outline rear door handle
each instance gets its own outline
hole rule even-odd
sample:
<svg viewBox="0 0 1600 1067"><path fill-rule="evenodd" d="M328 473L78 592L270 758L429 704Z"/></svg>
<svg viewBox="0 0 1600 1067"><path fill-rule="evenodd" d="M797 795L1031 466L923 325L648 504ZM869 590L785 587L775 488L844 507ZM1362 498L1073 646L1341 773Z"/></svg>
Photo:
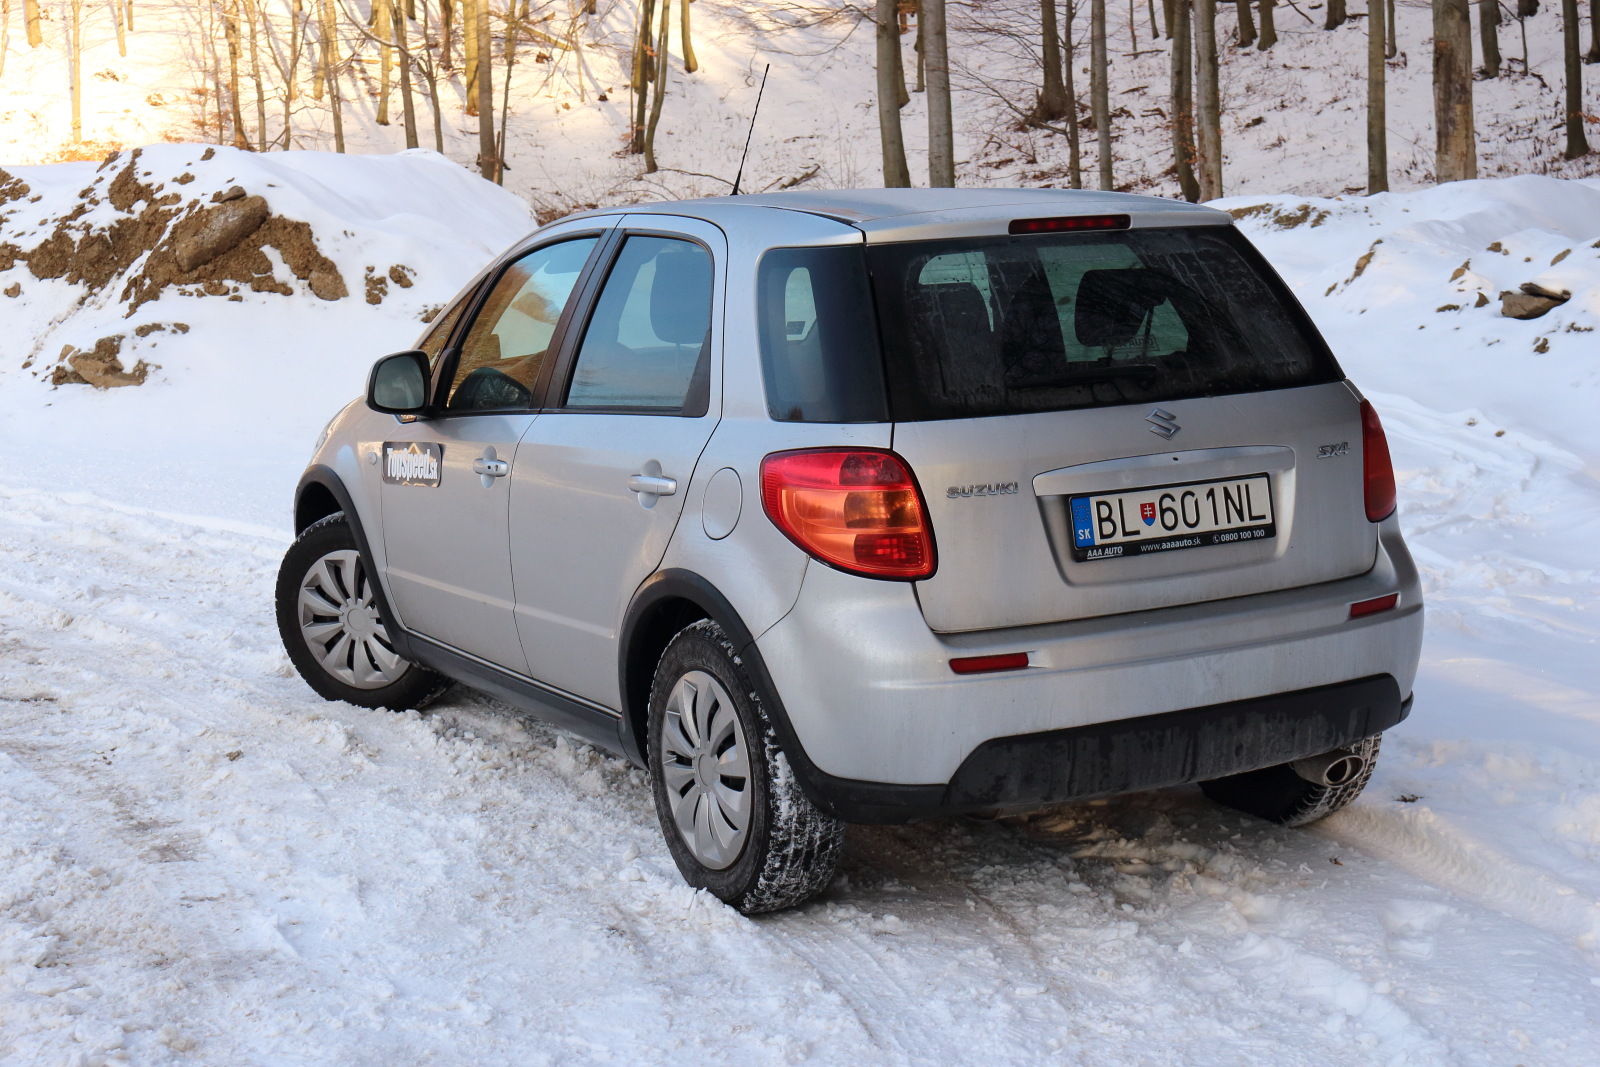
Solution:
<svg viewBox="0 0 1600 1067"><path fill-rule="evenodd" d="M669 477L637 474L630 477L628 483L628 488L635 493L646 494L652 494L656 496L667 496L674 495L677 491L678 485L677 480Z"/></svg>
<svg viewBox="0 0 1600 1067"><path fill-rule="evenodd" d="M640 505L647 509L653 508L661 497L677 494L678 480L664 475L659 461L652 459L642 465L640 472L629 477L628 488L637 495Z"/></svg>

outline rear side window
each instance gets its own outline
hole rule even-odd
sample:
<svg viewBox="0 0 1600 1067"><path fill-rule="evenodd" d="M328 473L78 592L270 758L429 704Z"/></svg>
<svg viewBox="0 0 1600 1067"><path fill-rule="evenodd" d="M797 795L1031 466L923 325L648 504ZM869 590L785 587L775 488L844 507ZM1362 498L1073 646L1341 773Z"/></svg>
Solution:
<svg viewBox="0 0 1600 1067"><path fill-rule="evenodd" d="M1284 388L1338 380L1342 373L1298 304L1249 243L1229 226L971 239L873 246L867 252L878 308L892 415L897 422L1019 414Z"/></svg>
<svg viewBox="0 0 1600 1067"><path fill-rule="evenodd" d="M773 420L803 422L881 422L887 420L881 358L862 246L772 249L763 256L758 269L758 315L761 357L769 412Z"/></svg>
<svg viewBox="0 0 1600 1067"><path fill-rule="evenodd" d="M627 238L607 277L577 355L575 371L565 400L568 408L616 409L678 413L697 417L707 413L713 297L713 260L704 247L685 240L636 235Z"/></svg>

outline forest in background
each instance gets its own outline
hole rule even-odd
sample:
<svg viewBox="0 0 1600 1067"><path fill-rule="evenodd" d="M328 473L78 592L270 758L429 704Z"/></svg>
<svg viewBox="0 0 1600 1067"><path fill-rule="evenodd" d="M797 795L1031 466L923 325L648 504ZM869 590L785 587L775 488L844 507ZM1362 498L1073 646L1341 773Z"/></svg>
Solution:
<svg viewBox="0 0 1600 1067"><path fill-rule="evenodd" d="M146 140L202 140L260 151L300 148L366 152L421 147L434 149L554 211L603 200L725 191L766 68L773 74L756 145L770 157L757 186L1015 184L1128 189L1208 201L1243 188L1352 193L1506 173L1593 174L1583 80L1600 73L1600 0L1373 0L1363 11L1341 0L874 0L773 0L750 4L670 0L0 0L0 89L7 99L8 163L94 157ZM775 163L772 147L804 141L804 151ZM1339 157L1337 184L1320 155ZM1277 137L1264 139L1271 111Z"/></svg>

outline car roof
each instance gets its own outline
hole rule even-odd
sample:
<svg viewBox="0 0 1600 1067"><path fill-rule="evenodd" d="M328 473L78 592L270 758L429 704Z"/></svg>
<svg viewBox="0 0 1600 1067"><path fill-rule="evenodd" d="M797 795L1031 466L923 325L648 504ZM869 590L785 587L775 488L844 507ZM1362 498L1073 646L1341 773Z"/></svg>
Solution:
<svg viewBox="0 0 1600 1067"><path fill-rule="evenodd" d="M1104 191L1030 188L870 188L805 191L797 190L624 205L584 213L567 219L622 214L666 214L699 218L717 225L749 223L756 212L783 210L825 217L866 232L868 242L1005 232L1003 224L1017 217L1128 214L1133 226L1231 224L1231 216L1217 209L1158 197Z"/></svg>

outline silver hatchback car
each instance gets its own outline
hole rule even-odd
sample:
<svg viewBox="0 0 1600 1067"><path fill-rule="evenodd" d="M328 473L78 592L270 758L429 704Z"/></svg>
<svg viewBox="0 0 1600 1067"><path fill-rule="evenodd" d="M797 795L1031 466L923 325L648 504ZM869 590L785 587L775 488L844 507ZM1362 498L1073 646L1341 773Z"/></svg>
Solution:
<svg viewBox="0 0 1600 1067"><path fill-rule="evenodd" d="M802 902L830 881L847 822L895 822L949 813L1019 811L1056 802L1194 782L1219 803L1294 826L1349 804L1370 776L1382 732L1407 716L1423 628L1418 579L1395 517L1395 485L1381 425L1280 279L1221 211L1140 196L1046 190L869 190L744 196L594 211L542 228L495 261L436 318L416 349L377 362L366 395L331 421L297 490L295 531L277 586L278 623L291 660L318 694L370 707L418 708L454 679L514 703L647 768L667 845L688 882L751 914Z"/></svg>

